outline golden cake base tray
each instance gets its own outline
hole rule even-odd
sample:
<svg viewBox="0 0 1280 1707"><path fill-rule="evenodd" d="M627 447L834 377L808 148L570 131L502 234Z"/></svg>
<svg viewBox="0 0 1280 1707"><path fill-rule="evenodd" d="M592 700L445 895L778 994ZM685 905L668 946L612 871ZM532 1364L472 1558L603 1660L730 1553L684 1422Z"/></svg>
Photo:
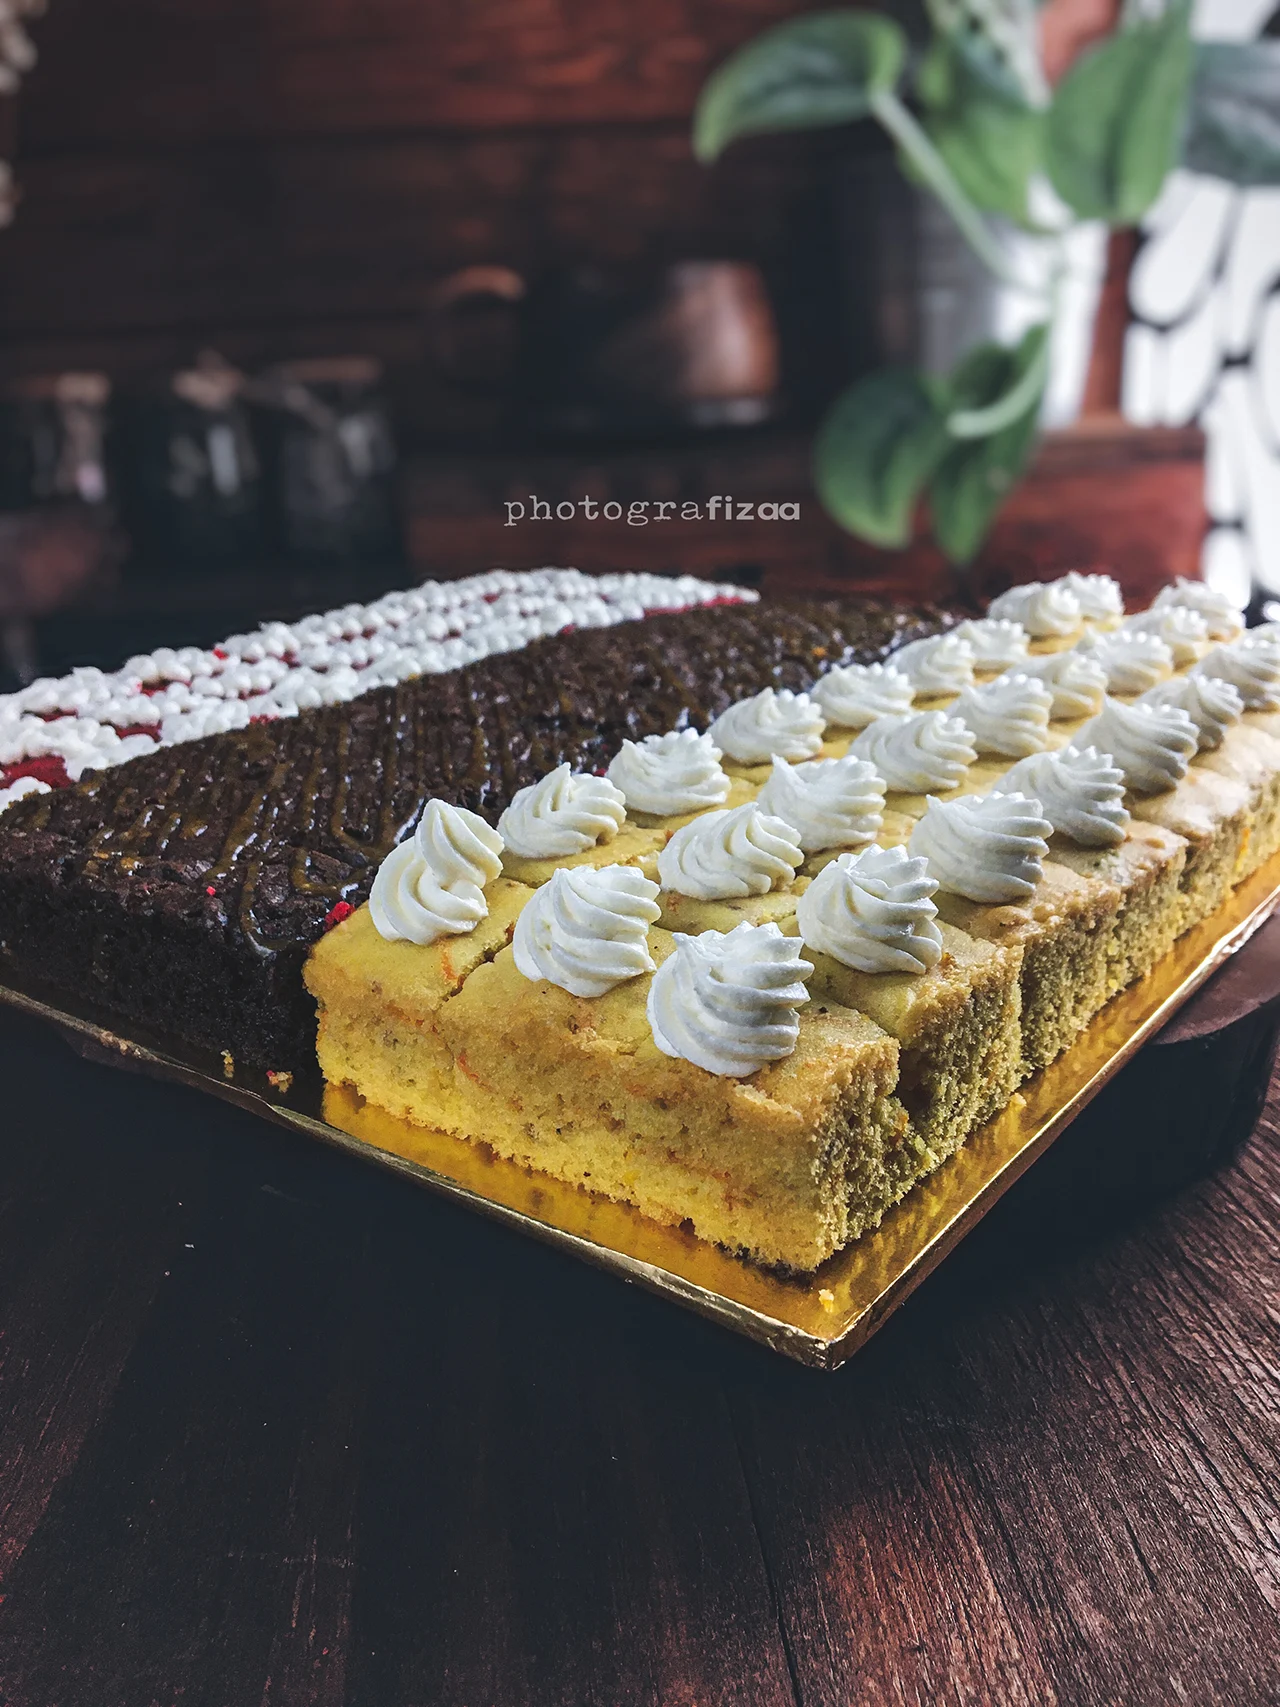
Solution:
<svg viewBox="0 0 1280 1707"><path fill-rule="evenodd" d="M239 1073L232 1080L189 1057L121 1036L113 1027L46 995L0 983L0 1002L54 1023L81 1051L164 1078L183 1082L382 1166L673 1300L807 1365L833 1370L853 1354L1142 1045L1280 906L1280 853L1236 889L1218 913L1185 935L1151 975L1110 1002L1060 1060L1028 1082L1005 1111L889 1213L882 1224L806 1278L788 1278L758 1268L680 1229L660 1225L640 1213L497 1158L485 1146L425 1130L379 1111L348 1089L321 1088L317 1083L270 1087L263 1076Z"/></svg>

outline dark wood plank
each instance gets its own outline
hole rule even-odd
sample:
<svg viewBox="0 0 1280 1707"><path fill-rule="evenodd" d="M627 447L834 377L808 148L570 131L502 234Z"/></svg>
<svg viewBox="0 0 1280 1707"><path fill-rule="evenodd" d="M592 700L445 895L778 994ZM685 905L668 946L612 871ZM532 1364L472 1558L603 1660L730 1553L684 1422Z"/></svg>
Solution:
<svg viewBox="0 0 1280 1707"><path fill-rule="evenodd" d="M876 1342L830 1384L805 1384L786 1370L735 1385L732 1403L789 1633L801 1698L810 1707L854 1700L1066 1703L1267 1702L1280 1693L1280 1567L1275 1500L1280 1453L1272 1364L1277 1318L1263 1279L1277 1261L1277 1111L1272 1108L1241 1163L1174 1204L1093 1240L1097 1228L1056 1225L1051 1212L1025 1218L1025 1194L1012 1196Z"/></svg>
<svg viewBox="0 0 1280 1707"><path fill-rule="evenodd" d="M0 1698L13 1707L95 1707L155 1699L218 1707L234 1702L423 1702L704 1703L788 1707L794 1700L777 1618L715 1366L716 1335L663 1309L456 1210L180 1091L116 1077L70 1059L56 1041L6 1023L3 1040L29 1063L0 1158L20 1199L76 1174L89 1147L109 1158L96 1207L72 1198L31 1289L102 1309L94 1247L72 1260L87 1215L123 1219L122 1247L156 1292L149 1314L132 1320L115 1386L5 1581L0 1614ZM75 1369L79 1341L52 1312L15 1293L8 1306L65 1372ZM129 1195L137 1172L150 1168L182 1238L147 1242L155 1209ZM37 1185L12 1136L42 1131ZM141 1108L152 1136L141 1158L136 1128ZM58 1117L93 1106L92 1128ZM20 1444L32 1445L34 1421L19 1417Z"/></svg>
<svg viewBox="0 0 1280 1707"><path fill-rule="evenodd" d="M3 237L5 265L0 271L0 319L8 344L55 329L82 341L99 334L152 338L172 330L275 326L284 335L295 322L422 317L431 287L454 267L496 261L530 272L587 261L607 266L642 266L685 255L775 256L784 248L821 139L785 139L706 170L693 162L684 121L604 129L515 130L459 137L434 132L347 140L241 141L183 151L83 152L34 156L20 164L25 195L22 216Z"/></svg>
<svg viewBox="0 0 1280 1707"><path fill-rule="evenodd" d="M31 149L142 142L164 146L195 139L384 132L391 130L685 119L708 71L728 51L769 24L803 9L800 0L653 0L641 7L624 0L361 0L66 0L36 27L42 58L24 94L23 141Z"/></svg>
<svg viewBox="0 0 1280 1707"><path fill-rule="evenodd" d="M240 1699L341 1702L352 1570L350 1530L353 1416L362 1404L361 1337L341 1328L359 1302L361 1220L336 1254L316 1237L321 1198L298 1195L246 1146L182 1094L76 1063L38 1037L32 1044L39 1108L17 1102L18 1129L39 1140L49 1181L70 1182L63 1235L27 1284L41 1299L72 1291L82 1309L99 1311L122 1284L92 1245L80 1248L89 1218L116 1219L122 1253L146 1273L155 1298L145 1321L135 1320L110 1406L100 1408L91 1438L62 1477L42 1523L7 1575L0 1633L0 1699L25 1704L182 1699L214 1707ZM72 1397L85 1382L74 1337L50 1335L45 1357L61 1360ZM148 1242L148 1177L173 1239ZM82 1119L70 1133L58 1114L77 1105ZM86 1166L97 1191L75 1187Z"/></svg>

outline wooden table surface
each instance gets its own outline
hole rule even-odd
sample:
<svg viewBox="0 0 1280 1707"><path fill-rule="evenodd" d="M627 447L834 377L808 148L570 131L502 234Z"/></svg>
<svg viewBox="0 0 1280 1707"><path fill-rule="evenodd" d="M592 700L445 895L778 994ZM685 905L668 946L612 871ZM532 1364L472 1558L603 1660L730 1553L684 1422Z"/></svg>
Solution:
<svg viewBox="0 0 1280 1707"><path fill-rule="evenodd" d="M1258 1132L1237 1160L1173 1198L1081 1217L1024 1181L868 1347L835 1376L806 1371L455 1207L195 1094L91 1066L33 1024L0 1020L0 1702L14 1707L791 1707L881 1703L1261 1704L1280 1700L1280 1391L1277 1380L1280 1079Z"/></svg>

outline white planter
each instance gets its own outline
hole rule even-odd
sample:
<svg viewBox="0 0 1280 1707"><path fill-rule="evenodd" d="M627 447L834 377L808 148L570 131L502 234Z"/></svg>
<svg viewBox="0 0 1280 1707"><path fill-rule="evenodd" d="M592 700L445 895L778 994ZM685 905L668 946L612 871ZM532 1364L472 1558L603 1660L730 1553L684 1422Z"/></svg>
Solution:
<svg viewBox="0 0 1280 1707"><path fill-rule="evenodd" d="M1051 346L1049 377L1040 419L1045 427L1066 427L1078 418L1092 351L1095 320L1106 268L1107 230L1100 222L1077 227L1064 242L1040 238L1000 221L994 229L1010 270L1026 283L1022 290L993 277L966 244L941 206L925 195L915 197L916 358L925 371L940 376L950 371L972 345L984 341L1015 344L1029 327L1046 318L1045 293L1051 271L1060 253L1065 261Z"/></svg>

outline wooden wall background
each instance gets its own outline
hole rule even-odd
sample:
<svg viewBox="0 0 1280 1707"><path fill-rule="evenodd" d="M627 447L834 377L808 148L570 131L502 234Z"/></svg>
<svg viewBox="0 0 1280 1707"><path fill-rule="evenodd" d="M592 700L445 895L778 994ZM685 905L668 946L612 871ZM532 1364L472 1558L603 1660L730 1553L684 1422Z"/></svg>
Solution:
<svg viewBox="0 0 1280 1707"><path fill-rule="evenodd" d="M849 285L870 245L868 198L880 193L873 131L772 138L737 147L712 170L691 159L688 116L707 73L736 45L813 0L56 0L33 28L41 58L16 104L0 102L0 127L16 125L16 166L24 197L15 225L0 234L0 374L102 366L117 379L187 361L207 346L248 367L292 355L368 352L389 364L411 459L405 483L408 552L425 574L557 561L731 574L773 588L883 585L933 591L951 580L929 547L904 557L873 552L827 523L809 492L807 427L853 368L864 323ZM492 431L502 407L463 396L431 366L425 317L433 286L459 266L501 262L530 277L584 262L633 271L687 256L744 258L763 266L781 326L788 418L766 434L636 460L624 448L563 455L537 470L537 488L655 498L723 491L761 498L804 497L803 527L753 530L501 530L501 499L529 492L531 446L506 444ZM1112 420L1103 432L1047 449L979 565L1001 583L1092 561L1110 561L1140 595L1172 572L1193 569L1203 526L1199 438L1176 433L1134 442ZM246 621L363 595L370 587L284 587L279 575L246 565L234 618L190 602L231 593L181 575L136 589L111 586L52 658L116 654L123 642L102 624L154 615L164 638L207 638ZM1049 0L1043 19L1046 60L1055 72L1113 17L1115 0ZM1118 388L1114 359L1090 394L1104 411ZM1124 319L1123 291L1109 344L1116 356Z"/></svg>
<svg viewBox="0 0 1280 1707"><path fill-rule="evenodd" d="M748 257L764 262L792 327L823 311L796 258L824 224L813 212L822 177L812 164L832 142L814 137L742 150L710 172L691 160L688 116L706 72L735 44L804 7L795 0L56 0L35 27L41 59L19 99L17 165L25 196L16 225L0 235L0 366L11 371L90 363L121 372L185 358L206 342L241 360L361 348L402 363L420 355L423 307L432 285L456 266L499 261L529 272L586 261L640 266L688 254Z"/></svg>

